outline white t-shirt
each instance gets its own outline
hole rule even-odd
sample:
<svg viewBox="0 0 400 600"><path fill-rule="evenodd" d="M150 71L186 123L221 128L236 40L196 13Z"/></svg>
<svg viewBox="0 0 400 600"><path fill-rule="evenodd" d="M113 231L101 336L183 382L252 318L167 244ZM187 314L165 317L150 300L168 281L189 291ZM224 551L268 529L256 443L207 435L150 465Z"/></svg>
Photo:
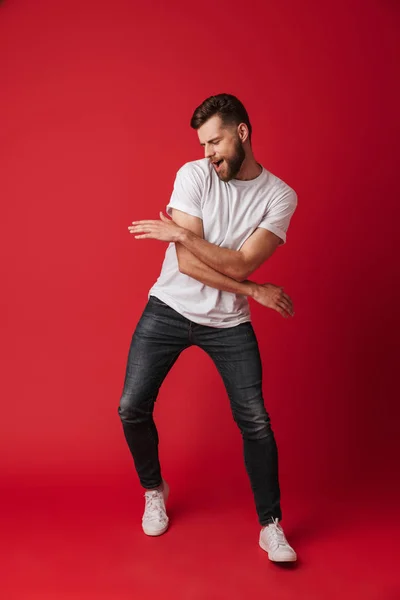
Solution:
<svg viewBox="0 0 400 600"><path fill-rule="evenodd" d="M171 217L172 207L203 220L204 239L223 248L239 250L251 234L259 227L269 230L281 238L280 244L286 243L286 234L291 217L297 205L297 193L283 181L264 168L259 176L252 180L244 181L233 179L228 182L221 181L207 158L185 163L177 172L172 195L166 210ZM196 323L219 328L227 328L251 320L249 305L247 296L219 290L206 285L179 271L175 243L170 243L167 249L159 278L148 293L157 297L185 317Z"/></svg>

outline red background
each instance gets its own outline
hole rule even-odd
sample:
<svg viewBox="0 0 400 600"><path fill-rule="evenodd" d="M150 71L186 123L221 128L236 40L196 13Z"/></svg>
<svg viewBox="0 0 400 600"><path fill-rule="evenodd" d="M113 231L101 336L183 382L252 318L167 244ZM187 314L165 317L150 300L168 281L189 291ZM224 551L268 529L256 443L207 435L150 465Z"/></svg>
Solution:
<svg viewBox="0 0 400 600"><path fill-rule="evenodd" d="M14 1L0 3L0 113L1 249L2 409L0 425L0 464L9 552L6 563L8 598L69 598L68 592L92 598L129 598L147 588L155 563L160 570L172 546L180 561L168 565L166 592L179 599L240 597L276 582L281 598L304 598L330 598L336 591L326 578L324 554L337 559L335 585L359 598L392 598L392 575L384 560L372 572L355 562L351 545L343 555L343 541L352 539L360 551L360 528L349 536L344 533L362 515L368 536L369 521L380 521L395 506L398 465L394 441L398 423L398 258L395 245L398 227L399 95L393 84L397 58L398 8L394 1L330 2L295 1L234 3L91 1ZM283 285L294 301L296 315L291 321L252 303L253 320L263 357L265 400L278 442L285 530L313 575L314 589L306 585L305 567L291 574L271 571L265 554L257 552L257 523L242 459L240 436L232 420L223 385L210 359L196 347L186 351L165 381L156 408L164 473L174 489L176 529L150 547L140 532L142 497L117 414L131 336L160 268L166 245L161 242L133 240L126 229L133 219L157 218L168 202L176 171L183 163L203 157L196 133L188 126L193 111L208 95L229 92L243 100L253 125L253 147L256 159L298 191L299 205L288 232L288 240L253 278ZM78 550L96 557L83 571L68 566ZM128 542L134 538L141 568L132 576ZM189 535L196 537L197 555L184 550ZM208 544L217 549L215 557L204 568ZM23 575L26 588L15 583L15 573ZM336 525L344 536L338 542Z"/></svg>

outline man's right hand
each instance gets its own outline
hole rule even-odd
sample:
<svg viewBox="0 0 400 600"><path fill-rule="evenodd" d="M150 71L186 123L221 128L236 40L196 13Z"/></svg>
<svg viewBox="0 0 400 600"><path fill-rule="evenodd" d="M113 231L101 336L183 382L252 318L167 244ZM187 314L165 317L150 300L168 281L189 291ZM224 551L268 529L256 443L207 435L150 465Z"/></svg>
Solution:
<svg viewBox="0 0 400 600"><path fill-rule="evenodd" d="M266 283L264 284L256 284L252 296L257 302L264 306L275 310L281 314L285 318L287 318L294 315L293 304L290 296L283 292L284 288L270 283Z"/></svg>

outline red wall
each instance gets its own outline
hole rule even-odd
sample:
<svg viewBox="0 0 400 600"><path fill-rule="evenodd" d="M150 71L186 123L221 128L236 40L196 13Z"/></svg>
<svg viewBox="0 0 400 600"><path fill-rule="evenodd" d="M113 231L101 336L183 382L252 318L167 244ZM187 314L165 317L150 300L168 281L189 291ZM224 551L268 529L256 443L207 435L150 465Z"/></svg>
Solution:
<svg viewBox="0 0 400 600"><path fill-rule="evenodd" d="M265 399L279 444L282 485L301 494L322 489L343 499L343 485L369 486L370 478L384 478L394 466L394 432L398 422L397 367L399 282L395 244L399 216L396 171L398 167L398 94L394 91L396 13L395 2L268 2L168 3L102 2L8 0L0 4L0 114L1 250L2 406L0 426L0 466L4 481L40 482L123 478L134 482L134 472L117 413L131 335L145 305L147 293L159 273L166 245L155 241L135 241L126 228L133 219L156 218L168 201L176 171L184 162L203 157L196 134L188 125L193 109L209 95L222 92L235 93L248 109L254 128L253 145L257 160L296 189L300 201L284 245L254 278L283 285L294 300L296 315L292 321L252 303L253 316L263 358ZM183 355L161 389L157 410L165 471L183 479L205 473L216 482L222 461L229 462L228 480L243 476L240 439L231 417L223 386L210 359L195 347Z"/></svg>

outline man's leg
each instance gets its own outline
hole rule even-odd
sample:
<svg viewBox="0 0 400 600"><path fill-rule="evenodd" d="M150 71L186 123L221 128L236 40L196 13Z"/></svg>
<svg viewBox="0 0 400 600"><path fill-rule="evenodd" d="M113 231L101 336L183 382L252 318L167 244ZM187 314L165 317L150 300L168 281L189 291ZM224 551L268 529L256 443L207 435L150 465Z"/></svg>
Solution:
<svg viewBox="0 0 400 600"><path fill-rule="evenodd" d="M141 485L148 490L160 487L162 482L158 451L158 434L153 418L154 404L162 383L183 349L191 345L189 341L189 322L176 312L156 298L151 296L133 335L128 356L123 392L118 410L126 440L132 455Z"/></svg>
<svg viewBox="0 0 400 600"><path fill-rule="evenodd" d="M233 416L241 431L243 442L245 464L252 488L259 521L262 526L282 518L278 472L278 455L276 442L271 426L269 416L264 405L262 393L262 367L257 340L251 323L247 322L235 327L225 329L206 327L193 329L194 342L204 349L212 359L222 377L230 400Z"/></svg>

